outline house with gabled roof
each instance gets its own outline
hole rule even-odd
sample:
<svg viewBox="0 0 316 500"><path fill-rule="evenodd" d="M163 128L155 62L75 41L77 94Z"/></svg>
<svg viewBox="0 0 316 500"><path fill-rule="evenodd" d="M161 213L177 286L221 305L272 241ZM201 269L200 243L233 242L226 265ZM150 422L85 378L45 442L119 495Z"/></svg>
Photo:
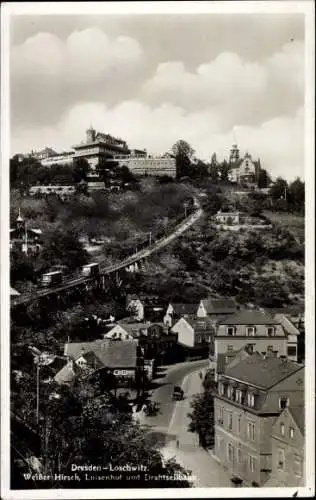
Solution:
<svg viewBox="0 0 316 500"><path fill-rule="evenodd" d="M264 355L282 356L287 357L288 349L288 338L280 321L266 312L252 309L250 310L243 310L218 320L214 341L214 361L221 370L225 370L226 358L231 359L237 352L246 347L251 351L256 351Z"/></svg>
<svg viewBox="0 0 316 500"><path fill-rule="evenodd" d="M217 390L214 396L215 428L215 454L230 474L232 481L240 482L244 486L263 486L269 479L273 469L272 438L275 421L285 408L289 408L304 404L304 366L287 359L272 356L266 357L256 352L237 363L227 367L225 373L219 376Z"/></svg>
<svg viewBox="0 0 316 500"><path fill-rule="evenodd" d="M209 298L201 300L198 306L197 313L197 317L200 318L209 317L213 319L216 319L224 316L233 314L237 312L237 305L233 298L215 298L209 297Z"/></svg>
<svg viewBox="0 0 316 500"><path fill-rule="evenodd" d="M118 379L123 380L129 379L133 381L136 377L138 369L142 369L143 365L143 352L139 345L137 340L120 340L115 341L106 339L107 340L98 340L91 342L65 343L64 354L70 361L68 368L63 368L64 372L57 374L55 380L59 380L62 384L63 375L68 380L73 372L74 376L88 376L98 370L103 370L112 372Z"/></svg>
<svg viewBox="0 0 316 500"><path fill-rule="evenodd" d="M163 321L165 325L170 327L175 324L175 323L179 318L184 317L195 316L197 313L198 303L178 303L170 302L166 310L165 317L164 315Z"/></svg>
<svg viewBox="0 0 316 500"><path fill-rule="evenodd" d="M210 344L214 336L214 329L212 323L209 318L198 318L190 316L186 316L181 318L175 323L171 329L171 333L176 333L178 336L178 343L186 347L192 348L201 346L203 344Z"/></svg>
<svg viewBox="0 0 316 500"><path fill-rule="evenodd" d="M305 486L305 411L303 405L296 406L290 405L284 409L274 423L272 431L272 470L271 475L264 487L294 487Z"/></svg>

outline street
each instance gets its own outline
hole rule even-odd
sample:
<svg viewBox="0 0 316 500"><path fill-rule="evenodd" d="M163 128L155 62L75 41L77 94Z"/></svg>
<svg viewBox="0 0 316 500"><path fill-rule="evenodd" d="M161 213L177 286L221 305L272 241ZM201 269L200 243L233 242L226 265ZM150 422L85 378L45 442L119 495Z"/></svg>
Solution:
<svg viewBox="0 0 316 500"><path fill-rule="evenodd" d="M194 487L231 487L230 477L210 452L199 447L197 434L188 432L189 417L187 415L191 410L190 405L193 395L202 391L202 381L200 377L200 371L204 375L209 365L209 360L180 363L176 365L165 367L165 376L155 380L157 387L153 392L151 399L160 403L160 413L154 417L146 417L142 423L161 441L161 450L166 459L175 458L178 463L191 472L196 479ZM172 394L174 385L180 385L184 391L184 399L180 401L172 401Z"/></svg>

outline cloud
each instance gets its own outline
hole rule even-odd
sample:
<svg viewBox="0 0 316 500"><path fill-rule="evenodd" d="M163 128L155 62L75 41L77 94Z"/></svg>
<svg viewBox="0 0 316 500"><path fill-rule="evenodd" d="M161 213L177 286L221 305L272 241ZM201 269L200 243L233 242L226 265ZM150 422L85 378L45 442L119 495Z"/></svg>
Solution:
<svg viewBox="0 0 316 500"><path fill-rule="evenodd" d="M14 133L13 152L28 151L33 147L35 149L50 145L58 150L67 149L85 139L85 130L92 123L96 129L116 135L126 140L131 147L144 148L155 154L165 153L179 139L187 140L196 151L197 156L209 160L212 153L216 152L219 159L227 158L233 138L232 129L221 133L218 129L211 110L191 112L181 107L166 103L153 108L139 101L126 101L110 109L103 103L98 102L78 104L66 112L55 128L21 128ZM298 176L304 178L303 153L304 142L303 111L301 107L293 117L281 116L264 122L258 126L240 126L236 128L237 140L243 154L247 151L252 154L254 159L260 157L263 167L267 169L273 177L282 176L291 180ZM213 119L213 131L209 128Z"/></svg>
<svg viewBox="0 0 316 500"><path fill-rule="evenodd" d="M246 61L236 53L230 52L221 53L212 61L199 65L195 71L187 71L183 62L179 61L159 63L154 74L143 86L144 93L148 101L155 104L159 102L170 102L190 110L194 109L213 108L214 113L220 113L222 130L230 128L235 124L258 124L278 114L293 113L303 103L304 81L304 48L302 42L293 42L283 46L280 51L258 62Z"/></svg>
<svg viewBox="0 0 316 500"><path fill-rule="evenodd" d="M32 78L36 77L45 79L54 77L65 82L65 84L78 85L86 85L87 83L104 82L104 79L128 74L129 71L136 71L137 66L142 62L143 50L139 43L133 38L122 36L112 39L108 37L106 33L96 27L72 32L65 41L50 33L39 33L27 39L23 44L13 47L11 53L11 74L14 79Z"/></svg>

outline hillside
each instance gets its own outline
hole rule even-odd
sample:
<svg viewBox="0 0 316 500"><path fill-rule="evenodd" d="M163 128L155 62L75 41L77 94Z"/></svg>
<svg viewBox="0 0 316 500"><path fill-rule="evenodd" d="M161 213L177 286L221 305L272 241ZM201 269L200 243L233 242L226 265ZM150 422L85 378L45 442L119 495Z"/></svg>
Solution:
<svg viewBox="0 0 316 500"><path fill-rule="evenodd" d="M22 195L18 190L11 191L11 227L15 225L15 221L20 210L28 228L42 229L42 249L39 256L35 259L23 256L14 250L11 255L11 283L19 291L32 289L41 273L55 265L65 265L69 270L74 271L86 262L97 259L110 262L119 260L129 254L171 231L173 227L183 219L185 214L184 203L191 198L194 191L185 185L172 182L161 184L157 180L144 178L139 184L136 190L123 191L118 194L95 192L88 196L80 193L63 200L53 194L45 198ZM92 239L101 240L101 244L94 248L96 252L89 254Z"/></svg>
<svg viewBox="0 0 316 500"><path fill-rule="evenodd" d="M304 306L304 244L295 231L288 229L287 222L290 217L274 213L275 227L267 232L245 230L239 233L216 230L212 222L211 213L206 211L204 217L165 252L151 262L147 275L142 276L142 286L145 291L168 295L169 299L192 302L210 293L215 296L233 296L242 304L252 303L266 307ZM304 221L297 218L302 226Z"/></svg>

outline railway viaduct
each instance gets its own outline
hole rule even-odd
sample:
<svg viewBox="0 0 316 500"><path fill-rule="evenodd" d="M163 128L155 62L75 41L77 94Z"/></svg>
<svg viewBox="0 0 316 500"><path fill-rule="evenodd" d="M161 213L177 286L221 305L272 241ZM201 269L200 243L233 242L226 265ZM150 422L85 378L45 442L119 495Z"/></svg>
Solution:
<svg viewBox="0 0 316 500"><path fill-rule="evenodd" d="M23 294L11 299L11 310L21 307L26 311L30 311L39 307L46 307L55 302L63 302L72 301L86 293L87 291L95 289L106 289L107 278L113 275L119 277L119 273L123 271L134 272L144 270L146 266L146 262L152 255L168 245L193 225L202 215L203 211L196 199L195 201L195 211L181 222L169 235L148 246L144 249L131 255L123 260L110 266L105 266L100 263L100 275L97 277L74 277L66 282L57 286L46 289L42 289L29 294Z"/></svg>

